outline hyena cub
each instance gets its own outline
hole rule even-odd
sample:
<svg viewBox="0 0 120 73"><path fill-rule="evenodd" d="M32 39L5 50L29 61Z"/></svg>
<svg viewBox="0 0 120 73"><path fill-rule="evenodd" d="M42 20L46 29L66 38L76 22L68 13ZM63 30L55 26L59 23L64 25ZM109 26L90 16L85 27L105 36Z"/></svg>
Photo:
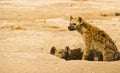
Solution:
<svg viewBox="0 0 120 73"><path fill-rule="evenodd" d="M81 60L83 52L82 53L81 48L70 50L70 48L68 46L64 49L57 49L53 46L50 51L50 54L54 55L60 58L67 60Z"/></svg>
<svg viewBox="0 0 120 73"><path fill-rule="evenodd" d="M70 48L68 46L64 49L58 49L58 50L53 46L50 51L50 54L54 55L60 58L67 60L81 60L83 55L83 50L82 52L81 48L70 50ZM89 56L85 58L88 60L91 61L103 61L103 58L102 53L95 50L90 50L88 55Z"/></svg>
<svg viewBox="0 0 120 73"><path fill-rule="evenodd" d="M90 51L93 50L95 50L97 52L101 52L103 57L103 61L111 61L118 60L119 58L118 52L117 48L115 44L108 34L107 34L103 31L96 27L90 24L85 21L80 17L72 18L74 17L70 16L70 25L68 27L69 30L72 31L76 30L81 34L83 39L86 46L86 47L85 51L86 50L83 55L82 59L87 60L88 56L90 55ZM92 53L92 54L96 55L93 53Z"/></svg>

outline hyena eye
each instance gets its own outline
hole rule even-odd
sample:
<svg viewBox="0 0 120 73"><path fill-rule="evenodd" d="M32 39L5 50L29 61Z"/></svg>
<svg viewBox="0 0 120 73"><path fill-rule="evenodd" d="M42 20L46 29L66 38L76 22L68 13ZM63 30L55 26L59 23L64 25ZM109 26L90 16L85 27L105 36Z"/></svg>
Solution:
<svg viewBox="0 0 120 73"><path fill-rule="evenodd" d="M73 25L76 25L74 22Z"/></svg>

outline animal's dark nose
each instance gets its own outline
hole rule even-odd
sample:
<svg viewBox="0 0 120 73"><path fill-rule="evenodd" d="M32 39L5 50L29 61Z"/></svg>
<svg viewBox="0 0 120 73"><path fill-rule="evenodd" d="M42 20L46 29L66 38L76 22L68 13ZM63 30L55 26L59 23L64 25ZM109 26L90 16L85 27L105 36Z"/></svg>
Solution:
<svg viewBox="0 0 120 73"><path fill-rule="evenodd" d="M70 30L70 26L68 26L68 30Z"/></svg>
<svg viewBox="0 0 120 73"><path fill-rule="evenodd" d="M68 30L71 31L75 30L72 26L68 26Z"/></svg>

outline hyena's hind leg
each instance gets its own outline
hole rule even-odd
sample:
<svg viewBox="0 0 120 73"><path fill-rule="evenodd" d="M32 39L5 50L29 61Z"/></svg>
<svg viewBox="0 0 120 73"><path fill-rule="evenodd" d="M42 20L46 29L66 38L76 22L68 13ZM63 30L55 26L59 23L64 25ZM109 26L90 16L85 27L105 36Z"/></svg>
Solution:
<svg viewBox="0 0 120 73"><path fill-rule="evenodd" d="M114 61L119 60L119 53L112 50L108 48L106 48L104 53L103 54L103 60L106 61Z"/></svg>

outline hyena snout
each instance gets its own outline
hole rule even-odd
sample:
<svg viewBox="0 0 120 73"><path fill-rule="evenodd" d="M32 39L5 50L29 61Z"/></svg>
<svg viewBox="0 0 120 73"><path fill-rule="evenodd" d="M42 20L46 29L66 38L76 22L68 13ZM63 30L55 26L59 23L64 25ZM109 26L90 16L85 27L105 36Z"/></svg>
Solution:
<svg viewBox="0 0 120 73"><path fill-rule="evenodd" d="M71 25L69 27L68 25L68 30L71 31L75 30L75 27Z"/></svg>

